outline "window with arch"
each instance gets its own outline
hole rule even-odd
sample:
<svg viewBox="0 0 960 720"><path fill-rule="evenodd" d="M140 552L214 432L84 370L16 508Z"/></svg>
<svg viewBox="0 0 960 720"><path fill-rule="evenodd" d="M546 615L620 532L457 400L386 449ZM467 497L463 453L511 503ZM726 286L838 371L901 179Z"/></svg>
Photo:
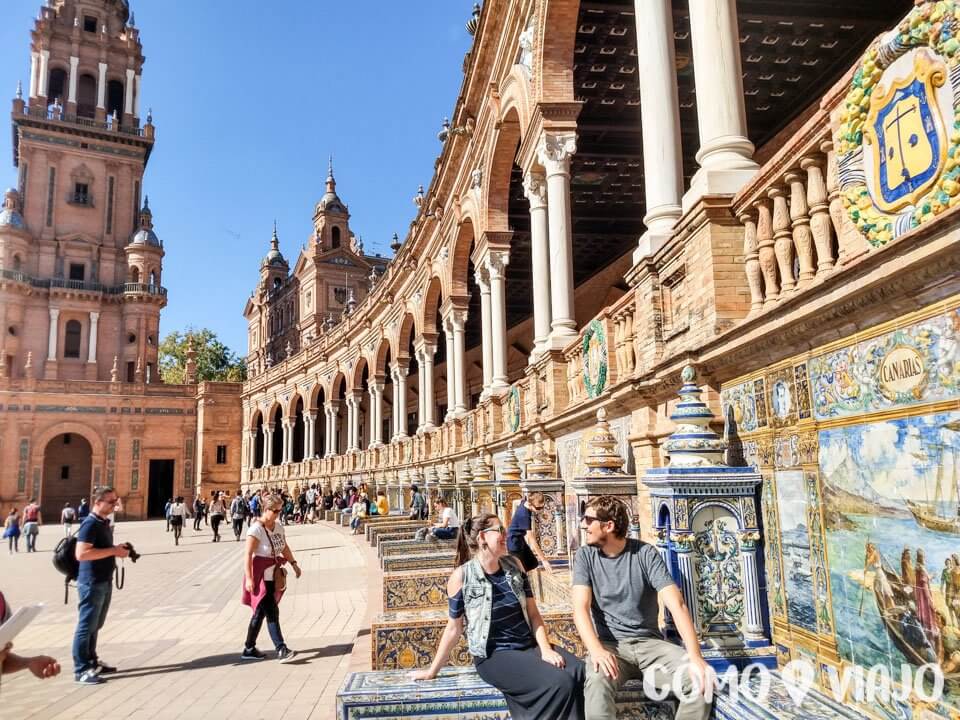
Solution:
<svg viewBox="0 0 960 720"><path fill-rule="evenodd" d="M336 226L332 228L332 240L331 244L332 248L336 248L340 247L341 243L341 235L340 228Z"/></svg>
<svg viewBox="0 0 960 720"><path fill-rule="evenodd" d="M64 355L65 358L80 358L80 352L82 332L81 322L75 320L70 320L65 324Z"/></svg>
<svg viewBox="0 0 960 720"><path fill-rule="evenodd" d="M279 289L282 283L281 279L279 277L275 277L273 283L273 288L275 289Z"/></svg>
<svg viewBox="0 0 960 720"><path fill-rule="evenodd" d="M134 266L130 272L130 283L140 283L140 272L138 267Z"/></svg>
<svg viewBox="0 0 960 720"><path fill-rule="evenodd" d="M97 101L97 81L95 77L89 74L84 74L80 76L78 84L77 107L77 116L91 119L95 117Z"/></svg>
<svg viewBox="0 0 960 720"><path fill-rule="evenodd" d="M65 92L67 79L67 71L61 68L54 68L50 70L47 95L49 103L52 104L55 100L60 99L62 105L66 100Z"/></svg>
<svg viewBox="0 0 960 720"><path fill-rule="evenodd" d="M107 113L108 117L112 117L115 112L118 118L122 118L124 110L125 90L123 82L116 80L112 80L108 82L106 95L107 105Z"/></svg>
<svg viewBox="0 0 960 720"><path fill-rule="evenodd" d="M13 271L21 271L22 267L22 261L19 255L15 254L13 257Z"/></svg>
<svg viewBox="0 0 960 720"><path fill-rule="evenodd" d="M149 277L149 286L154 287L158 285L157 274L157 270L151 270Z"/></svg>

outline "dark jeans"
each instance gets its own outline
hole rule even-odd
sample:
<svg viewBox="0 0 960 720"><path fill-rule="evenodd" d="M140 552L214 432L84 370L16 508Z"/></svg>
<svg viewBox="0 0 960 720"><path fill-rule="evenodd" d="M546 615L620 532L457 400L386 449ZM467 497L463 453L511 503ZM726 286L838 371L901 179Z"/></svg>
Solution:
<svg viewBox="0 0 960 720"><path fill-rule="evenodd" d="M232 522L233 526L233 531L237 539L239 540L243 531L244 517L234 517Z"/></svg>
<svg viewBox="0 0 960 720"><path fill-rule="evenodd" d="M36 541L38 533L35 531L37 528L36 523L26 523L25 525L24 532L26 539L27 552L36 552Z"/></svg>
<svg viewBox="0 0 960 720"><path fill-rule="evenodd" d="M222 520L224 516L217 514L211 515L211 526L213 530L214 536L215 539L219 539L219 527Z"/></svg>
<svg viewBox="0 0 960 720"><path fill-rule="evenodd" d="M268 631L277 651L285 645L279 621L279 609L275 597L275 587L273 581L265 581L266 593L254 612L249 624L245 644L246 649L254 648L265 618L266 619Z"/></svg>
<svg viewBox="0 0 960 720"><path fill-rule="evenodd" d="M437 538L443 540L448 540L456 538L458 529L449 527L445 528L434 528L431 533Z"/></svg>
<svg viewBox="0 0 960 720"><path fill-rule="evenodd" d="M78 603L79 617L73 644L73 655L75 674L79 676L83 671L94 668L98 662L97 647L98 634L106 619L112 596L112 580L102 582L90 583L78 583Z"/></svg>
<svg viewBox="0 0 960 720"><path fill-rule="evenodd" d="M196 532L200 530L200 525L202 518L202 513L196 513L194 519L193 528Z"/></svg>

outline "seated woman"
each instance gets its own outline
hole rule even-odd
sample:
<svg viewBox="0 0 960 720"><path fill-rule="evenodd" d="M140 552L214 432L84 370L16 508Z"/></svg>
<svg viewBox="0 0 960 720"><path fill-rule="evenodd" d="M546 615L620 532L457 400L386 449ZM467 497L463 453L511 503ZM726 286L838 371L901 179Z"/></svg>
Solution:
<svg viewBox="0 0 960 720"><path fill-rule="evenodd" d="M449 619L430 669L411 673L414 680L433 679L446 663L466 624L468 646L480 678L504 693L511 717L515 720L578 720L584 717L583 703L584 663L562 648L552 648L527 578L518 562L507 554L504 529L497 515L481 514L463 523L458 540L457 566L448 582Z"/></svg>

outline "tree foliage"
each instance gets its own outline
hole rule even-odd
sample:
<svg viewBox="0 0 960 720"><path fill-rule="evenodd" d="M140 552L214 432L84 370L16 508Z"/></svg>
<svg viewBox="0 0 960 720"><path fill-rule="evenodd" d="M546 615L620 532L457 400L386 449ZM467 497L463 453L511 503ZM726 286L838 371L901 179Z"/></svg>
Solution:
<svg viewBox="0 0 960 720"><path fill-rule="evenodd" d="M184 332L176 331L170 333L164 338L159 347L159 363L161 375L165 383L180 384L185 383L188 346L191 342L196 355L197 373L198 381L217 381L240 382L246 379L246 367L245 362L220 341L212 330L206 328L198 329L188 327Z"/></svg>

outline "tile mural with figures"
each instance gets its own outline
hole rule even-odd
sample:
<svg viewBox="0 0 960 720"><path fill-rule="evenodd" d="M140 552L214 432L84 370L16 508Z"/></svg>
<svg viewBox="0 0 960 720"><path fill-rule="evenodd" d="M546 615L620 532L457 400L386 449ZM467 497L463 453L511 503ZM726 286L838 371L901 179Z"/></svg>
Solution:
<svg viewBox="0 0 960 720"><path fill-rule="evenodd" d="M780 524L780 544L783 578L786 594L788 622L813 632L817 630L811 563L811 550L808 523L808 505L803 472L799 470L784 470L775 472L777 507Z"/></svg>
<svg viewBox="0 0 960 720"><path fill-rule="evenodd" d="M945 700L955 711L960 710L960 492L960 412L947 412L821 430L819 455L825 527L839 655L845 660L865 667L884 666L898 679L902 662L917 667L930 662L939 665L945 677Z"/></svg>

